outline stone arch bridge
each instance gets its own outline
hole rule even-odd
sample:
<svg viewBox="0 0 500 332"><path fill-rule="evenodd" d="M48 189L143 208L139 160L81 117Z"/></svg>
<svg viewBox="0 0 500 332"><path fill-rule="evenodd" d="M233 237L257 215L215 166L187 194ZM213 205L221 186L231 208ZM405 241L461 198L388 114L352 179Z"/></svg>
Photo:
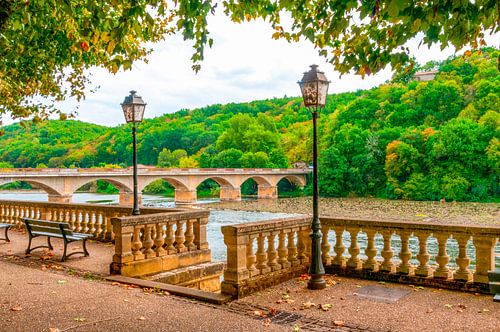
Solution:
<svg viewBox="0 0 500 332"><path fill-rule="evenodd" d="M278 194L277 188L278 182L284 178L300 187L306 186L306 174L310 173L310 169L221 169L205 168L201 169L191 168L176 169L172 168L167 169L148 167L138 167L138 188L139 194L149 184L160 179L165 180L175 188L175 203L195 203L197 199L197 186L209 178L220 184L220 199L224 201L241 201L241 185L249 179L255 180L258 186L258 198L277 198ZM120 204L131 204L133 199L133 187L132 168L124 169L47 169L0 169L0 185L18 181L23 181L42 189L48 193L49 202L71 202L73 193L85 184L98 180L102 180L112 184L120 191Z"/></svg>

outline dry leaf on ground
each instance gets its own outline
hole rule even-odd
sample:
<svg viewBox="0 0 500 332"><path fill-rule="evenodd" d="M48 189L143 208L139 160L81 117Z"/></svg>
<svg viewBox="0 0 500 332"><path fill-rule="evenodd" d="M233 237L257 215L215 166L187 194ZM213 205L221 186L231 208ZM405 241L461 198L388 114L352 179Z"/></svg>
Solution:
<svg viewBox="0 0 500 332"><path fill-rule="evenodd" d="M300 309L309 309L316 306L316 304L309 301L307 302L306 302L302 304L302 308Z"/></svg>
<svg viewBox="0 0 500 332"><path fill-rule="evenodd" d="M14 311L21 311L22 309L23 308L19 305L16 305L9 310Z"/></svg>

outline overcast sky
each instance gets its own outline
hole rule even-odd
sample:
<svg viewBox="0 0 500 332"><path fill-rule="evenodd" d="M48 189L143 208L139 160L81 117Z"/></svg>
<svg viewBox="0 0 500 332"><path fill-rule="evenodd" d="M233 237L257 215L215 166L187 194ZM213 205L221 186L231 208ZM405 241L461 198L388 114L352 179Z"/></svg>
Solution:
<svg viewBox="0 0 500 332"><path fill-rule="evenodd" d="M271 38L273 31L268 24L261 22L254 22L239 24L232 23L225 15L217 15L209 20L209 30L214 40L213 48L207 48L201 70L197 75L192 71L190 58L192 54L191 43L182 40L182 36L170 36L164 41L155 45L148 63L137 62L131 71L123 72L113 75L102 69L91 70L91 79L94 85L99 87L95 93L89 93L85 101L80 103L76 119L97 124L113 126L124 122L120 104L131 89L137 90L147 104L145 117L151 118L167 113L171 113L183 108L190 109L218 103L243 102L285 96L298 96L300 92L297 82L313 63L317 64L331 81L329 93L366 89L380 84L391 78L390 68L364 79L355 75L345 75L341 78L325 60L319 56L310 42L289 43ZM418 49L416 41L409 44L412 53L421 64L431 60L442 60L453 54L453 49L447 49L442 52L437 47L430 50L425 46ZM59 105L64 111L73 111L78 104L69 101Z"/></svg>

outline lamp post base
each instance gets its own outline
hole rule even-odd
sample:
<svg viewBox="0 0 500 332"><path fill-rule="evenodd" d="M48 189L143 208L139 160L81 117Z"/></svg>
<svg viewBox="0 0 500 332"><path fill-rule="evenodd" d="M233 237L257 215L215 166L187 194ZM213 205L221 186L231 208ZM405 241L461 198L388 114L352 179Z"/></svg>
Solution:
<svg viewBox="0 0 500 332"><path fill-rule="evenodd" d="M322 275L311 275L311 279L308 281L307 286L308 289L315 290L325 289L326 287L326 283L324 279L323 280Z"/></svg>

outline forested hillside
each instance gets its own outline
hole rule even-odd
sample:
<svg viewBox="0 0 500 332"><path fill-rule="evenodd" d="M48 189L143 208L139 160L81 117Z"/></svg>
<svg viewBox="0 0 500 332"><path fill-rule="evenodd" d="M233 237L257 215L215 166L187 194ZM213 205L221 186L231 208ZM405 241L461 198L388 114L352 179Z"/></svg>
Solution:
<svg viewBox="0 0 500 332"><path fill-rule="evenodd" d="M431 62L422 68L440 70L433 81L425 82L410 81L408 72L395 76L394 81L369 90L330 95L320 118L320 189L323 195L332 196L356 195L423 200L491 200L500 197L500 77L497 65L500 51L489 49L447 60L441 63ZM301 161L309 163L311 159L311 124L309 112L301 106L301 97L275 99L236 104L215 105L193 110L183 110L143 122L138 129L138 163L165 167L289 167L295 162ZM104 164L131 165L131 134L126 125L110 128L74 121L49 121L23 127L18 124L5 127L5 134L0 137L0 162L17 167L96 167Z"/></svg>

